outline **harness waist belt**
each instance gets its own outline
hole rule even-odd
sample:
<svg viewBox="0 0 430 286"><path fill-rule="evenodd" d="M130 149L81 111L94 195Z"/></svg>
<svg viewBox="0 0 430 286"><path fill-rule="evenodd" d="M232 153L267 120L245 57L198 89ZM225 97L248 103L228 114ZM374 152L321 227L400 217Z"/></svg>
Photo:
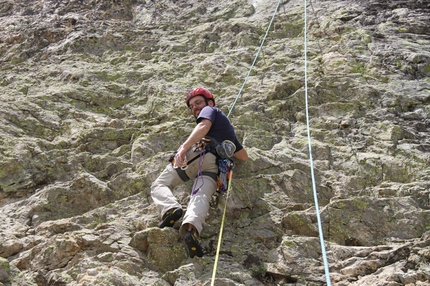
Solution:
<svg viewBox="0 0 430 286"><path fill-rule="evenodd" d="M175 168L176 171L180 178L185 182L189 181L190 179L186 173L185 170L184 170L180 168Z"/></svg>
<svg viewBox="0 0 430 286"><path fill-rule="evenodd" d="M181 179L185 182L189 181L190 179L186 173L185 170L180 169L182 168L175 168L176 171ZM203 171L202 174L203 176L207 176L211 178L216 182L217 182L217 176L218 174L213 172Z"/></svg>
<svg viewBox="0 0 430 286"><path fill-rule="evenodd" d="M219 174L211 172L203 171L202 174L203 176L207 176L212 178L216 183L217 181L217 175Z"/></svg>

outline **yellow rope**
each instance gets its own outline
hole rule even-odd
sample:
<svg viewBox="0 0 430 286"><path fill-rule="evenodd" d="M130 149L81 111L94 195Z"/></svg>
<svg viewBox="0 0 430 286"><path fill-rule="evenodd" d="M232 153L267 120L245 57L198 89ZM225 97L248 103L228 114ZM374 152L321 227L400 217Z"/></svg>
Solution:
<svg viewBox="0 0 430 286"><path fill-rule="evenodd" d="M216 254L212 277L211 286L214 286L215 279L217 266L219 257L219 253L221 245L223 232L225 217L226 216L227 202L228 200L231 187L232 178L233 170L230 170L230 174L229 179L228 186L226 194L226 198L224 208L222 219L218 241Z"/></svg>
<svg viewBox="0 0 430 286"><path fill-rule="evenodd" d="M231 107L227 115L228 119L233 110L236 103L241 95L241 93L246 83L255 64L264 44L269 32L282 0L278 0L277 5L267 29L264 37L259 48L252 64L244 82ZM214 284L219 256L219 252L221 244L224 225L227 203L231 186L232 176L232 169L230 172L230 176L227 189L226 198L223 214L217 248L215 259L213 272L212 277L211 286L214 286Z"/></svg>

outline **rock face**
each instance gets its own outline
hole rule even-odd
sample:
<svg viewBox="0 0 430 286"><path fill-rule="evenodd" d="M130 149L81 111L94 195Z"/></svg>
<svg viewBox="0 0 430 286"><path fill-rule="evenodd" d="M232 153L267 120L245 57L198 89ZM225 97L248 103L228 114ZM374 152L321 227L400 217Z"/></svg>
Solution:
<svg viewBox="0 0 430 286"><path fill-rule="evenodd" d="M430 79L430 4L424 0L381 1L377 0L352 0L312 1L307 4L306 63L304 56L304 3L298 0L282 1L259 56L242 92L238 93L254 60L276 6L276 1L250 0L219 1L133 0L1 0L0 5L1 119L0 172L0 285L210 285L224 203L228 206L215 285L324 285L326 281L314 195L316 191L331 284L336 285L430 285ZM176 229L158 229L159 216L149 196L149 186L166 164L169 156L187 136L195 124L182 99L190 89L202 85L208 87L216 95L217 105L226 113L232 110L230 118L250 155L249 162L235 164L232 196L227 200L215 196L201 240L205 255L201 258L190 259ZM188 184L174 191L185 207L191 186Z"/></svg>

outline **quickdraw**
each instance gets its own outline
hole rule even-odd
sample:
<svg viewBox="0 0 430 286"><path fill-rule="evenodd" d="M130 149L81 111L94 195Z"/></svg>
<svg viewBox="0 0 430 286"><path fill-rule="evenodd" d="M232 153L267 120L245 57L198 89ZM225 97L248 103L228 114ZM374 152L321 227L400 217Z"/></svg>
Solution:
<svg viewBox="0 0 430 286"><path fill-rule="evenodd" d="M217 191L222 195L226 195L229 184L229 182L231 179L231 175L234 164L234 163L231 159L225 158L227 159L221 159L218 161L218 165L219 173L217 179Z"/></svg>
<svg viewBox="0 0 430 286"><path fill-rule="evenodd" d="M200 152L206 150L207 150L208 147L211 141L211 140L206 138L202 138L199 142L196 143L192 146L192 150L195 152Z"/></svg>

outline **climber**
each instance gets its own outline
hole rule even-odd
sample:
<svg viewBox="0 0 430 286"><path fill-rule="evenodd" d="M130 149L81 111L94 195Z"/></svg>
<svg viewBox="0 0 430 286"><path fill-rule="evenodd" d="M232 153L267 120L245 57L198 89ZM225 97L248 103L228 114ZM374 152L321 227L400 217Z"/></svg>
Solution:
<svg viewBox="0 0 430 286"><path fill-rule="evenodd" d="M172 189L190 179L194 179L194 185L186 211L179 231L188 249L191 258L195 256L202 257L203 252L198 240L209 209L209 204L211 197L217 189L217 181L218 167L217 162L220 157L231 156L245 162L248 158L248 154L237 138L233 127L224 113L215 106L215 100L211 92L202 86L190 91L186 97L186 104L196 119L197 124L187 139L177 150L170 163L153 183L151 187L151 196L160 213L162 221L159 226L161 228L174 226L175 222L182 218L183 212L181 205L172 193ZM222 149L226 152L216 152L217 149ZM220 144L227 141L228 145ZM217 148L222 146L226 148Z"/></svg>

